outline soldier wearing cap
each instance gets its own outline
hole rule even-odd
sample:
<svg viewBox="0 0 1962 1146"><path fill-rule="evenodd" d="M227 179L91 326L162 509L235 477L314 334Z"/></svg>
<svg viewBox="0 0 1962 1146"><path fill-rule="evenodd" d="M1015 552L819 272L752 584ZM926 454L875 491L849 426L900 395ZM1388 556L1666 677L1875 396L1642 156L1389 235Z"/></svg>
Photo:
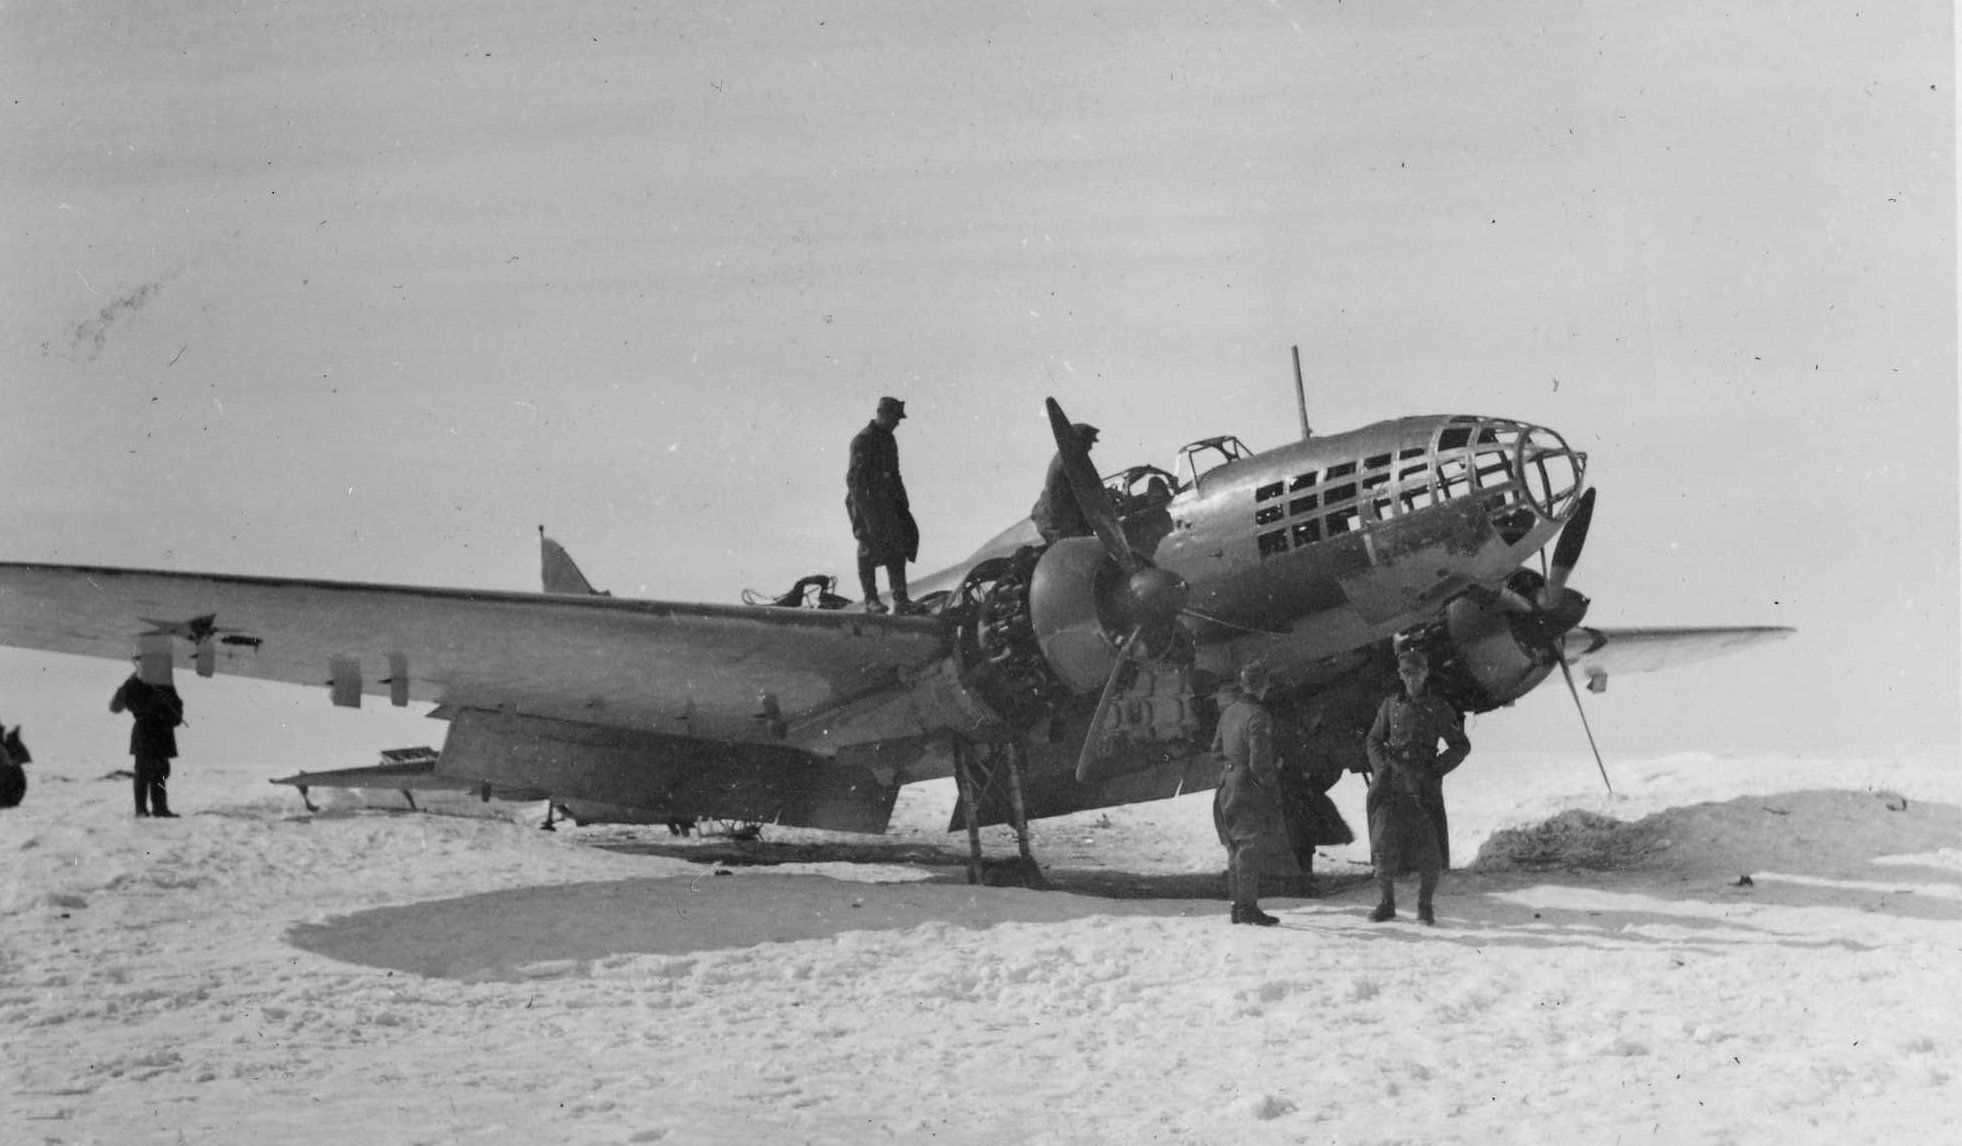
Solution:
<svg viewBox="0 0 1962 1146"><path fill-rule="evenodd" d="M1402 869L1415 868L1420 880L1417 919L1424 925L1435 925L1433 899L1444 857L1440 828L1429 809L1442 806L1442 778L1464 761L1471 748L1458 713L1443 699L1425 691L1430 665L1423 652L1412 650L1398 656L1398 672L1405 690L1383 700L1364 742L1372 770L1367 806L1373 868L1381 897L1369 919L1380 922L1395 918L1394 878ZM1441 753L1437 747L1440 739L1447 745Z"/></svg>
<svg viewBox="0 0 1962 1146"><path fill-rule="evenodd" d="M174 730L183 723L184 704L177 691L169 684L153 685L144 681L139 672L134 672L122 684L108 703L111 713L129 712L133 719L129 750L134 758L133 789L136 816L150 818L178 818L168 805L167 781L171 772L171 759L178 754Z"/></svg>
<svg viewBox="0 0 1962 1146"><path fill-rule="evenodd" d="M907 593L905 564L917 558L919 535L900 472L894 428L906 417L904 402L889 396L880 398L874 419L852 439L848 464L846 507L858 548L858 568L866 612L883 613L887 611L877 592L876 569L885 567L895 610L904 614L916 611Z"/></svg>
<svg viewBox="0 0 1962 1146"><path fill-rule="evenodd" d="M1058 451L1052 458L1047 471L1042 492L1032 508L1031 516L1044 542L1053 542L1064 537L1089 536L1093 531L1079 504L1068 478L1062 453ZM1072 428L1086 455L1096 442L1100 433L1096 427L1087 423L1075 423Z"/></svg>
<svg viewBox="0 0 1962 1146"><path fill-rule="evenodd" d="M1260 879L1259 850L1285 840L1275 755L1273 721L1262 703L1272 683L1268 668L1255 662L1240 669L1238 690L1223 707L1212 749L1223 759L1223 769L1213 808L1216 831L1228 854L1228 881L1232 923L1271 926L1279 923L1278 918L1260 910L1257 903Z"/></svg>

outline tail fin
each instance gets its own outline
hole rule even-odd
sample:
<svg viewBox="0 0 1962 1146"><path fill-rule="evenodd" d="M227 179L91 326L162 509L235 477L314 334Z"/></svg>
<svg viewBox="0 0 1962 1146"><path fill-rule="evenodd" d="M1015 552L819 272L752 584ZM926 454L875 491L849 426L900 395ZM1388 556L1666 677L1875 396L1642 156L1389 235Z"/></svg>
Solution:
<svg viewBox="0 0 1962 1146"><path fill-rule="evenodd" d="M542 591L549 594L588 595L605 595L593 587L561 545L547 536L542 525L539 529L541 544Z"/></svg>

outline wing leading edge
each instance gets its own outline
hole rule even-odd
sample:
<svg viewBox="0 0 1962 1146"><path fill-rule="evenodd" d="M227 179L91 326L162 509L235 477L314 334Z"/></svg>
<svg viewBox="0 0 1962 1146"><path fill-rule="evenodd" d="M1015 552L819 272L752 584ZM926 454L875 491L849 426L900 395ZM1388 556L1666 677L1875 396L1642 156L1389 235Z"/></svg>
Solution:
<svg viewBox="0 0 1962 1146"><path fill-rule="evenodd" d="M1583 627L1572 630L1563 639L1564 654L1572 670L1589 680L1622 674L1648 672L1669 668L1784 639L1796 632L1790 627L1757 626L1749 627L1605 628Z"/></svg>

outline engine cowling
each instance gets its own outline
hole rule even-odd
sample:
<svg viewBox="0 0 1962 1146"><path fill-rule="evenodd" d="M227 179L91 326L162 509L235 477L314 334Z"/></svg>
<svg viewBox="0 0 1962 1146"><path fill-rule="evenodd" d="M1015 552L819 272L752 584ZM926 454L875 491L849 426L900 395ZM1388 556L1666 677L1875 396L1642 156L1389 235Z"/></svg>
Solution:
<svg viewBox="0 0 1962 1146"><path fill-rule="evenodd" d="M1432 688L1463 711L1483 712L1509 704L1530 692L1558 667L1557 647L1562 636L1581 621L1589 601L1570 589L1558 588L1548 595L1542 577L1529 570L1520 570L1507 584L1508 593L1465 593L1447 604L1441 619L1410 634L1406 644L1424 650L1430 659Z"/></svg>
<svg viewBox="0 0 1962 1146"><path fill-rule="evenodd" d="M1102 602L1109 599L1119 571L1098 539L1087 537L1062 538L1048 547L1035 566L1029 594L1030 620L1035 639L1050 669L1074 693L1094 692L1102 687L1120 651L1109 635L1117 627L1104 615Z"/></svg>

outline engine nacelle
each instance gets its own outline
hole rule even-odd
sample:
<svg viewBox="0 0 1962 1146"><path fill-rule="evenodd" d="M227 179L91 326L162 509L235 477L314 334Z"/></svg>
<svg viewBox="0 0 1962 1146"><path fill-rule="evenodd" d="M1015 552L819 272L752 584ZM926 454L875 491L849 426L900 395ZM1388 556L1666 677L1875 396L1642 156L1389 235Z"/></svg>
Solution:
<svg viewBox="0 0 1962 1146"><path fill-rule="evenodd" d="M1522 639L1516 629L1518 616L1496 603L1481 603L1463 596L1446 607L1444 625L1456 654L1456 672L1475 685L1484 703L1473 705L1471 711L1485 711L1513 702L1539 685L1556 666L1549 650L1535 647Z"/></svg>
<svg viewBox="0 0 1962 1146"><path fill-rule="evenodd" d="M1084 693L1100 691L1120 652L1099 609L1119 571L1099 541L1092 537L1062 538L1048 547L1035 566L1029 593L1030 619L1035 639L1051 671L1074 692Z"/></svg>
<svg viewBox="0 0 1962 1146"><path fill-rule="evenodd" d="M1129 634L1142 631L1136 658L1121 676L1105 717L1105 735L1118 740L1160 743L1192 736L1200 725L1191 691L1189 633L1176 622L1140 625L1133 614L1170 613L1183 600L1183 582L1148 566L1128 578L1095 537L1063 538L1044 549L1026 548L1010 557L981 562L965 578L948 613L960 618L959 657L963 683L1015 729L1056 717L1078 699L1097 696L1110 680Z"/></svg>
<svg viewBox="0 0 1962 1146"><path fill-rule="evenodd" d="M1521 573L1511 585L1513 604L1496 594L1467 593L1448 603L1440 620L1407 635L1405 645L1423 650L1431 661L1431 688L1463 711L1485 712L1511 703L1541 684L1558 666L1555 649L1561 634L1578 622L1587 602L1575 593L1556 610L1520 611L1541 591L1537 574Z"/></svg>

